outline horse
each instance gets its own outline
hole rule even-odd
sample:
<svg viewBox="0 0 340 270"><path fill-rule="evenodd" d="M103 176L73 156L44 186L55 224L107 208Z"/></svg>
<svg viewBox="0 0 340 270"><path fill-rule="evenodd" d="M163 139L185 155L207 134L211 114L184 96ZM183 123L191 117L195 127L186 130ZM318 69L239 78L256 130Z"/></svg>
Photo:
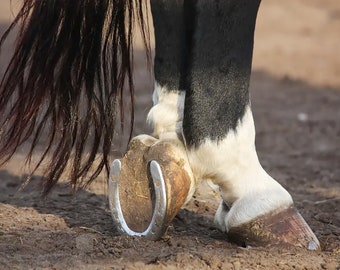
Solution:
<svg viewBox="0 0 340 270"><path fill-rule="evenodd" d="M248 243L258 242L291 244L313 250L318 249L320 245L316 237L295 208L291 195L261 167L255 147L255 130L249 90L255 27L260 0L150 0L151 11L154 27L155 45L154 70L155 82L152 107L147 120L153 128L153 138L137 137L137 141L144 143L151 140L148 147L156 141L161 143L160 152L175 149L170 159L182 154L188 166L183 169L189 179L189 190L185 199L190 199L198 182L206 179L219 187L222 200L215 216L216 227L230 235L236 235ZM46 195L59 180L67 167L71 168L69 176L72 187L86 186L91 183L103 169L110 175L110 162L117 119L121 120L120 127L124 129L124 107L128 106L131 111L130 124L130 140L132 135L134 99L133 66L133 44L134 26L138 25L150 67L151 63L150 31L148 23L149 2L142 0L81 0L77 1L49 0L25 0L13 22L1 38L0 47L14 28L19 26L15 50L1 81L0 88L0 125L1 129L0 156L2 163L8 161L22 144L31 138L31 146L27 156L29 162L44 132L48 134L46 147L34 167L32 174L47 161L43 190ZM163 173L156 163L154 175ZM113 174L122 169L116 164ZM124 98L127 94L129 103L124 105Z"/></svg>

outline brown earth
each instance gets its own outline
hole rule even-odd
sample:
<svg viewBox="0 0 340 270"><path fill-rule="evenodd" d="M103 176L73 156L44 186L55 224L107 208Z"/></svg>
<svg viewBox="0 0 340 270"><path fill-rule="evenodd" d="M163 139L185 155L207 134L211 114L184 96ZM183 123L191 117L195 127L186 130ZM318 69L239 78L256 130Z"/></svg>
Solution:
<svg viewBox="0 0 340 270"><path fill-rule="evenodd" d="M18 190L28 169L24 165L24 148L9 163L0 169L0 269L340 269L340 54L340 6L338 0L269 0L262 3L258 18L254 57L254 70L251 83L254 116L257 130L257 148L262 164L292 195L298 208L321 242L323 251L311 252L293 248L258 248L252 247L242 248L228 242L226 236L214 228L212 220L218 203L218 196L203 182L192 201L178 213L167 233L159 242L118 235L110 216L106 195L106 179L101 177L87 190L80 191L74 195L66 184L60 183L47 199L41 200L38 176L23 190ZM136 71L138 94L136 134L148 132L144 118L151 104L152 81L142 62L142 53L137 53ZM0 1L0 32L4 31L10 18L9 1ZM11 50L11 43L4 50L0 69L1 73Z"/></svg>

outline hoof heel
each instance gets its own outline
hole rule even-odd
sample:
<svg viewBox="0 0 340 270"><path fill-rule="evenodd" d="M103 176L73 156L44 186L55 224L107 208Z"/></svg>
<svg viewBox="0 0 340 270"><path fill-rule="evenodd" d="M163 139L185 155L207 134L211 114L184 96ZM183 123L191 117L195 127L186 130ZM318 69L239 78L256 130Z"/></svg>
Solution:
<svg viewBox="0 0 340 270"><path fill-rule="evenodd" d="M317 250L321 248L318 240L308 225L303 218L295 208L292 207L278 213L270 213L259 217L252 221L229 229L228 234L228 238L235 243L245 246L256 246L279 245L291 245L297 247L305 248L311 250Z"/></svg>

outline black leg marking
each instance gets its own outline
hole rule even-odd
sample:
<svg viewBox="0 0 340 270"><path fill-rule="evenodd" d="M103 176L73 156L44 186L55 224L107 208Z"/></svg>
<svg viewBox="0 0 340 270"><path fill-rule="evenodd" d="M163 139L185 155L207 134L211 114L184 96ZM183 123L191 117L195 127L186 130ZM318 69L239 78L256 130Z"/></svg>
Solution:
<svg viewBox="0 0 340 270"><path fill-rule="evenodd" d="M188 78L190 79L186 88L186 93L183 128L186 141L188 146L197 146L205 139L218 140L223 138L231 129L235 129L238 122L242 117L249 102L249 95L248 90L252 60L253 40L256 16L260 1L234 0L215 1L215 5L206 0L197 0L196 9L195 29L190 69Z"/></svg>
<svg viewBox="0 0 340 270"><path fill-rule="evenodd" d="M163 87L165 87L170 90L180 90L180 83L182 64L182 54L185 38L183 6L184 0L178 0L173 1L163 0L152 0L151 3L154 26L155 31L156 51L154 62L154 72L156 81Z"/></svg>

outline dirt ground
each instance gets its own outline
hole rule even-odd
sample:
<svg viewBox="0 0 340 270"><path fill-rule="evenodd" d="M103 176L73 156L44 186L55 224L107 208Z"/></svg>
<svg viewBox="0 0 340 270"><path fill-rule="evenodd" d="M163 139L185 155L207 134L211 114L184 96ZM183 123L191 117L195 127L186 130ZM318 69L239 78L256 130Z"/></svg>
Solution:
<svg viewBox="0 0 340 270"><path fill-rule="evenodd" d="M38 175L22 192L19 188L27 171L24 165L24 150L20 151L11 162L0 168L0 269L340 269L340 6L338 0L268 0L262 2L258 18L251 85L252 103L257 132L256 144L261 162L266 170L292 194L296 205L321 242L322 251L312 252L293 248L261 247L242 248L230 243L224 234L214 228L212 220L218 204L218 195L203 183L198 189L192 201L179 212L165 236L159 241L154 242L143 239L118 235L111 219L106 196L106 179L102 176L87 190L80 191L74 196L66 184L60 183L47 199L41 200ZM138 94L135 134L149 132L144 122L146 114L151 105L152 80L141 61L142 55L139 51L137 55L136 71ZM4 30L10 18L9 0L0 3L0 31ZM1 71L11 50L9 43L1 60Z"/></svg>

